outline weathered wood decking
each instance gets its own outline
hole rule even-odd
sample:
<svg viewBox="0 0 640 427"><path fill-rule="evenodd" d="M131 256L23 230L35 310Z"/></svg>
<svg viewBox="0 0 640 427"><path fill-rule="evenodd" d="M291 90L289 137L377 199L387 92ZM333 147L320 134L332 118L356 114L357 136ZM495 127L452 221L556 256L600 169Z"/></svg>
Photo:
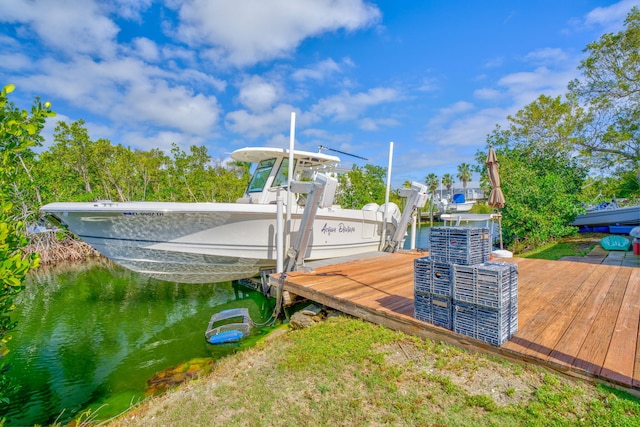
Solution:
<svg viewBox="0 0 640 427"><path fill-rule="evenodd" d="M539 363L575 376L598 379L624 387L637 394L640 389L640 268L518 258L507 260L519 265L519 329L517 334L501 347L496 347L417 320L413 318L413 260L427 253L401 253L380 255L331 265L315 266L312 273L294 272L286 275L285 290L344 312L415 335L444 340L471 349L502 355L514 359Z"/></svg>

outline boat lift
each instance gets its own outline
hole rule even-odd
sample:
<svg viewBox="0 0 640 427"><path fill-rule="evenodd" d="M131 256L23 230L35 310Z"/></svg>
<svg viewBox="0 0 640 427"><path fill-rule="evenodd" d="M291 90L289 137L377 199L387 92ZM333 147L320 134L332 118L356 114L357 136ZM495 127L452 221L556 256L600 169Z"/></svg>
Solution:
<svg viewBox="0 0 640 427"><path fill-rule="evenodd" d="M307 194L307 199L296 241L288 250L283 269L283 273L301 269L304 264L304 256L308 248L314 222L318 208L332 206L337 186L337 179L323 174L318 174L314 182L292 182L291 190L296 193ZM407 198L407 202L394 233L386 242L382 242L382 251L387 252L397 252L405 238L408 226L418 208L424 207L427 200L427 189L425 185L413 181L410 188L400 189L400 195Z"/></svg>

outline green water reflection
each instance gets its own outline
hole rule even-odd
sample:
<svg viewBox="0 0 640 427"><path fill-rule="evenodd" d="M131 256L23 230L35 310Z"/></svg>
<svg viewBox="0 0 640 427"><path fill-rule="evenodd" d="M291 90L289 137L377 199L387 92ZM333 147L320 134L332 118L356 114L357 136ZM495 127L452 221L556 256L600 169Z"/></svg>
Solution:
<svg viewBox="0 0 640 427"><path fill-rule="evenodd" d="M239 345L212 346L205 343L204 334L210 315L228 308L247 307L254 322L262 322L270 316L273 304L259 293L228 283L201 285L176 284L154 280L104 262L87 262L61 268L36 270L30 276L25 290L19 297L14 317L19 327L14 331L7 360L12 366L8 374L23 387L8 408L0 408L0 416L7 416L7 425L49 424L57 420L66 423L88 408L98 412L98 419L105 419L118 413L143 398L147 380L160 371L195 358L209 357L218 358L237 350ZM257 334L266 332L258 329Z"/></svg>

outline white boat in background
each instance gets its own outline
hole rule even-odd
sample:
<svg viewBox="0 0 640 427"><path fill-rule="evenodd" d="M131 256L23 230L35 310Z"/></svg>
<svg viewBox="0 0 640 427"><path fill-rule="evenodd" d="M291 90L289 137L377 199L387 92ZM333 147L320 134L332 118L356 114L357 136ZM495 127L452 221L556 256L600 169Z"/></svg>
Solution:
<svg viewBox="0 0 640 427"><path fill-rule="evenodd" d="M232 160L258 163L244 196L235 203L112 202L104 201L85 203L52 203L42 207L41 212L56 218L71 231L106 257L127 268L163 280L187 283L210 283L248 278L259 275L262 270L275 268L277 258L277 195L287 196L289 150L273 148L244 148L231 153ZM400 210L394 203L383 206L371 204L359 209L346 209L333 205L318 208L311 226L309 243L304 254L305 260L317 260L352 255L380 250L383 245L381 239L395 235L401 219ZM341 160L333 155L295 150L294 155L294 177L300 179L322 172L330 172ZM290 241L296 239L305 210L304 201L301 197L290 206L291 224ZM426 201L426 187L423 191Z"/></svg>
<svg viewBox="0 0 640 427"><path fill-rule="evenodd" d="M450 201L445 199L440 200L439 207L442 213L469 212L476 203L476 200L466 200L464 194L460 193L455 193Z"/></svg>
<svg viewBox="0 0 640 427"><path fill-rule="evenodd" d="M586 213L578 215L571 225L578 226L597 226L620 225L640 225L640 205L623 207L619 207L617 203L613 202L605 202L592 209L588 209Z"/></svg>

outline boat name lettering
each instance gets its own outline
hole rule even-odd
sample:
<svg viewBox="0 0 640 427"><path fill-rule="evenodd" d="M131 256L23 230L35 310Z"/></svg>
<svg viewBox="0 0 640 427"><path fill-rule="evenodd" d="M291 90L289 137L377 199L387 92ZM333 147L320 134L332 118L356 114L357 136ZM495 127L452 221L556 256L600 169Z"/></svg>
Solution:
<svg viewBox="0 0 640 427"><path fill-rule="evenodd" d="M128 216L164 216L164 212L123 212L123 215Z"/></svg>
<svg viewBox="0 0 640 427"><path fill-rule="evenodd" d="M355 227L346 225L342 223L340 223L339 228L339 232L342 233L351 233L355 232Z"/></svg>
<svg viewBox="0 0 640 427"><path fill-rule="evenodd" d="M339 223L337 227L333 226L331 226L327 223L325 223L321 229L321 230L323 234L327 234L329 236L333 233L353 233L356 231L355 227L347 225L343 223Z"/></svg>

